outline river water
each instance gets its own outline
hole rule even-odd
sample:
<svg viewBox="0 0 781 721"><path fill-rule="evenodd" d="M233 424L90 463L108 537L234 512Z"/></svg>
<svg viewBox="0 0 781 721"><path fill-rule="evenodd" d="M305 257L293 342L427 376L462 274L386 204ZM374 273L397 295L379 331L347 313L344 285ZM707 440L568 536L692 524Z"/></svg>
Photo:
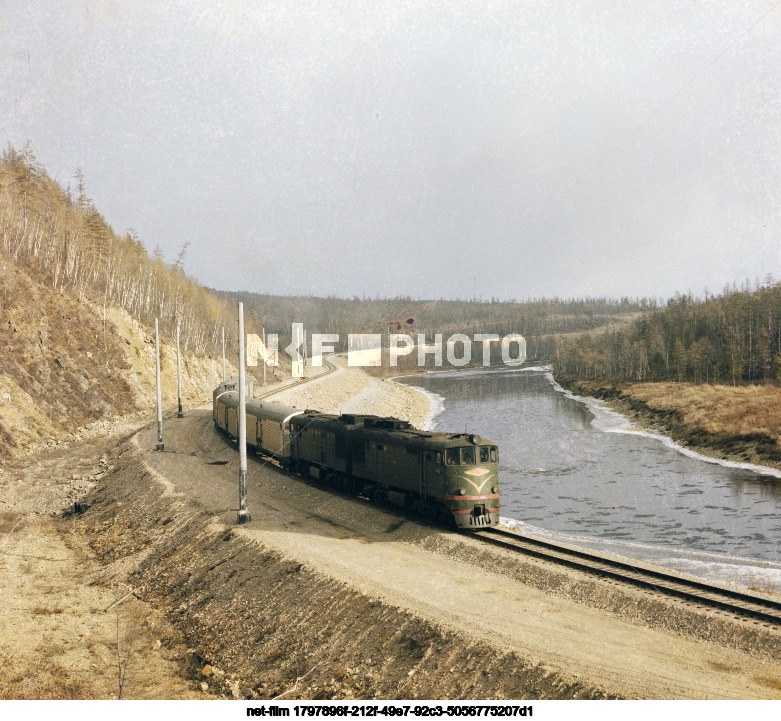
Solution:
<svg viewBox="0 0 781 721"><path fill-rule="evenodd" d="M560 388L547 369L485 369L424 374L396 379L430 393L435 408L428 429L456 432L469 431L496 442L499 448L502 518L509 525L517 525L527 533L654 563L713 580L781 592L781 472L745 464L710 461L662 437L633 427L627 418L606 408L601 401L574 396Z"/></svg>

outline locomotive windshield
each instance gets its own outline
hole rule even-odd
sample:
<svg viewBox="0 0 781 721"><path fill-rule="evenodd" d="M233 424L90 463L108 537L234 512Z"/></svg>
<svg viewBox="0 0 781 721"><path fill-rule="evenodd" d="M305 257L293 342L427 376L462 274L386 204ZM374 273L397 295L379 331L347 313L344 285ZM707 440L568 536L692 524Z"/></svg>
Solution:
<svg viewBox="0 0 781 721"><path fill-rule="evenodd" d="M458 448L449 448L445 450L445 465L474 465L477 463L476 454L479 458L479 464L497 463L497 451L496 447L490 446L481 446L476 450L474 446Z"/></svg>

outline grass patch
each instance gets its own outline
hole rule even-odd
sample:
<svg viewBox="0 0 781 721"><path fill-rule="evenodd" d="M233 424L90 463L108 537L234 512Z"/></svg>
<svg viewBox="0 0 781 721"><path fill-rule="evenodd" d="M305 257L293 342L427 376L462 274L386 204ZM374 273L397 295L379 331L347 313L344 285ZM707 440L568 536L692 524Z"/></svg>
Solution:
<svg viewBox="0 0 781 721"><path fill-rule="evenodd" d="M0 513L0 535L6 535L16 530L17 531L24 525L20 518L21 514L17 513L5 512L7 513Z"/></svg>
<svg viewBox="0 0 781 721"><path fill-rule="evenodd" d="M688 426L701 428L709 433L736 436L764 435L775 440L781 449L781 389L770 385L734 386L661 382L662 383L633 383L622 390L632 398L643 401L653 410L673 411L680 414L681 421Z"/></svg>
<svg viewBox="0 0 781 721"><path fill-rule="evenodd" d="M95 697L90 693L89 684L71 676L63 666L43 656L21 660L1 656L0 661L0 700L56 700L89 699Z"/></svg>
<svg viewBox="0 0 781 721"><path fill-rule="evenodd" d="M63 608L50 608L42 606L39 606L32 609L32 613L38 615L53 615L62 614L64 610Z"/></svg>

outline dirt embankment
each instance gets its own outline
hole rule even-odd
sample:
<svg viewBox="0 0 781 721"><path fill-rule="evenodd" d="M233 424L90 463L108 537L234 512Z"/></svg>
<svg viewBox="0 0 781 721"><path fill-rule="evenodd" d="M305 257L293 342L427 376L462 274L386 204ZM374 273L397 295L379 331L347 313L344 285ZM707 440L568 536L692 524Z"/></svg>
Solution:
<svg viewBox="0 0 781 721"><path fill-rule="evenodd" d="M226 527L220 516L183 494L143 461L146 453L130 442L121 451L118 468L89 496L90 510L73 520L74 534L87 540L95 556L106 561L115 573L125 572L130 587L144 600L159 608L181 633L189 648L179 660L192 685L229 698L483 698L605 698L604 690L562 677L544 664L534 663L439 626L322 573L315 568L251 539L242 529ZM274 500L269 499L254 512L256 516L275 511Z"/></svg>
<svg viewBox="0 0 781 721"><path fill-rule="evenodd" d="M70 296L38 283L27 273L3 258L0 262L0 422L0 454L17 453L58 440L80 427L104 417L127 414L138 410L133 393L123 377L128 368L128 363L114 340L113 328L104 325L96 314Z"/></svg>
<svg viewBox="0 0 781 721"><path fill-rule="evenodd" d="M604 400L615 410L623 413L642 426L668 435L675 441L701 453L723 459L769 466L781 470L781 389L774 386L739 386L697 385L689 383L608 383L597 381L585 381L558 375L556 380L564 387L579 395L589 396Z"/></svg>
<svg viewBox="0 0 781 721"><path fill-rule="evenodd" d="M0 459L67 441L71 442L102 433L121 417L145 411L152 415L155 401L154 335L121 310L100 307L88 301L83 302L38 280L7 258L0 258ZM182 396L187 405L205 403L222 375L222 360L207 356L199 357L182 351ZM164 408L174 408L177 398L175 345L161 343L161 375ZM228 374L235 375L235 366L228 363Z"/></svg>

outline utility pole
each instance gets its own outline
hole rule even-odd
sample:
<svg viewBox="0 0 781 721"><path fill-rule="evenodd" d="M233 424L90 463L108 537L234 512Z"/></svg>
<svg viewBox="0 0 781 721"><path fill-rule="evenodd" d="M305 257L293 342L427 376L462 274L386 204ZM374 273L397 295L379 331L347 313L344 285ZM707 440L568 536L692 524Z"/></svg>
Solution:
<svg viewBox="0 0 781 721"><path fill-rule="evenodd" d="M245 345L243 311L243 303L239 302L238 306L239 362L239 376L238 380L239 400L239 414L238 412L240 465L239 476L239 508L237 520L237 524L243 524L252 520L251 515L246 506L247 502L246 476L247 470L246 429L246 399L245 376Z"/></svg>
<svg viewBox="0 0 781 721"><path fill-rule="evenodd" d="M223 379L223 385L226 381L226 372L225 349L225 332L223 326L222 331L222 355L223 375L222 373Z"/></svg>
<svg viewBox="0 0 781 721"><path fill-rule="evenodd" d="M177 418L183 418L181 387L180 353L180 327L177 319L176 328L176 338L177 360L177 381L178 403L178 411Z"/></svg>
<svg viewBox="0 0 781 721"><path fill-rule="evenodd" d="M162 435L162 417L161 394L160 365L159 340L158 320L156 317L155 322L155 346L156 368L156 388L157 410L157 419L158 441L156 451L164 451L164 445Z"/></svg>
<svg viewBox="0 0 781 721"><path fill-rule="evenodd" d="M264 327L263 329L263 356L264 354L263 363L263 385L266 386L266 367L267 363L268 351L266 345L266 332Z"/></svg>

